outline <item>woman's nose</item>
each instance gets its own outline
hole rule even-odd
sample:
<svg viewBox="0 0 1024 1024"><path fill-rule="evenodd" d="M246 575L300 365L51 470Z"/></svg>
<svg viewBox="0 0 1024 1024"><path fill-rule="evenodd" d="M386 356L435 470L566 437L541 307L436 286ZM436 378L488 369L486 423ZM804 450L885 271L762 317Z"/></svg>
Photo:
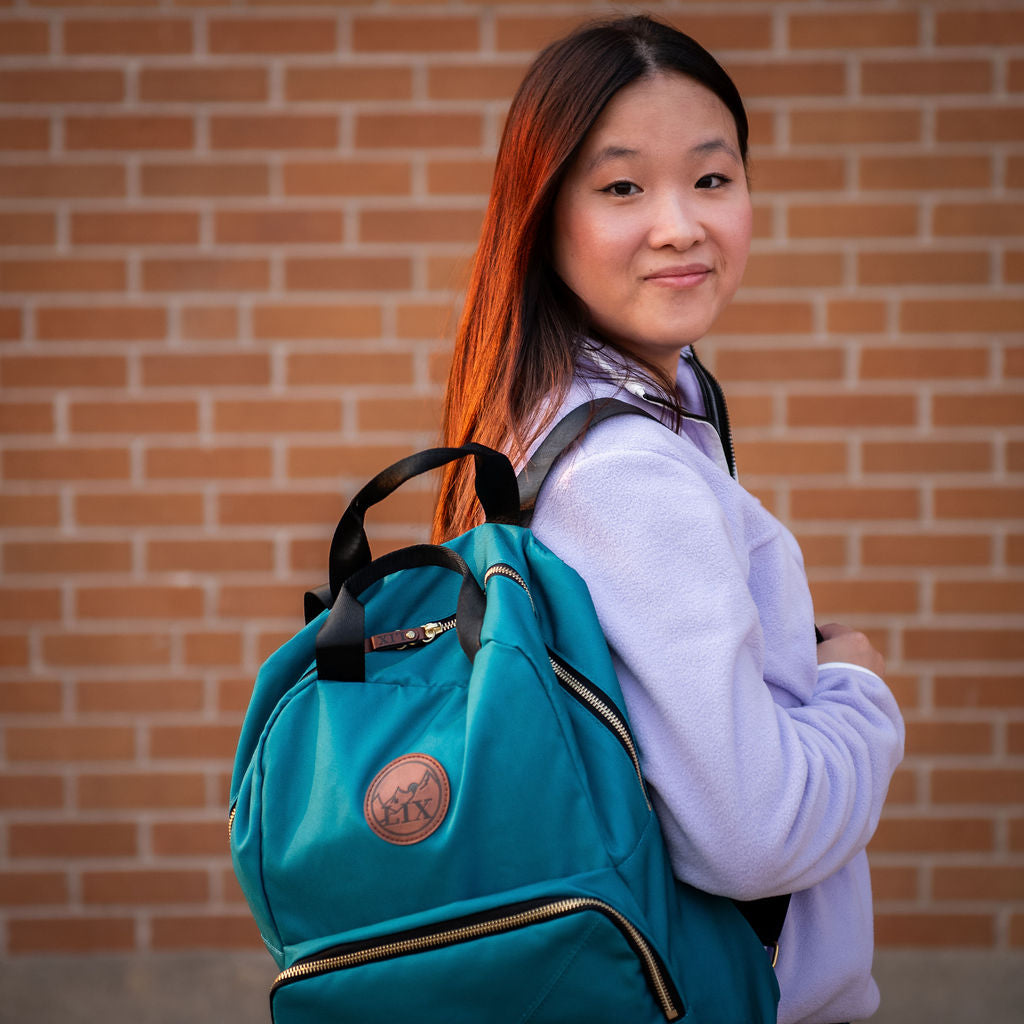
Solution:
<svg viewBox="0 0 1024 1024"><path fill-rule="evenodd" d="M649 243L652 248L672 247L680 251L686 250L706 237L706 231L696 203L690 197L668 192L652 206L652 218L649 231Z"/></svg>

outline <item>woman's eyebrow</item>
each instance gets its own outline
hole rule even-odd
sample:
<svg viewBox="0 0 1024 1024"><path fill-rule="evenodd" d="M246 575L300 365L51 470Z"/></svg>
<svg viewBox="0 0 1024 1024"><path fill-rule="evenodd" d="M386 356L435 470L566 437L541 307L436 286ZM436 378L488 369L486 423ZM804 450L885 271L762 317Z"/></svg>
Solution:
<svg viewBox="0 0 1024 1024"><path fill-rule="evenodd" d="M691 148L690 153L694 155L705 155L716 152L724 152L737 161L740 159L736 149L726 140L722 138L714 138L700 143Z"/></svg>
<svg viewBox="0 0 1024 1024"><path fill-rule="evenodd" d="M623 146L609 145L598 151L588 163L585 171L589 173L606 161L614 159L635 157L640 155L639 150Z"/></svg>

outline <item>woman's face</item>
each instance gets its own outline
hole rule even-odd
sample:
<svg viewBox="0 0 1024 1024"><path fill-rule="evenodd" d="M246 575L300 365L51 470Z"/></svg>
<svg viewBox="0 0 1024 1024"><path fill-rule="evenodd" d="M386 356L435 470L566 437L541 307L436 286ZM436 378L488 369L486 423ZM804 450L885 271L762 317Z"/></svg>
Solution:
<svg viewBox="0 0 1024 1024"><path fill-rule="evenodd" d="M681 73L667 72L632 82L613 97L589 132L556 197L553 214L553 255L555 269L566 285L584 302L597 334L665 369L674 380L680 349L704 336L734 294L742 277L750 245L752 217L751 203L733 119L724 103L707 88Z"/></svg>

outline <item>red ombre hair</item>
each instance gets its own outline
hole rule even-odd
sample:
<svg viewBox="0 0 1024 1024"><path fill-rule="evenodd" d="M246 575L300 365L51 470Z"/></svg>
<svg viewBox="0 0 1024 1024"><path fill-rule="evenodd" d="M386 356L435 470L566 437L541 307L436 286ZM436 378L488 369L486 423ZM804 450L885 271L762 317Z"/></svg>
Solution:
<svg viewBox="0 0 1024 1024"><path fill-rule="evenodd" d="M732 81L712 56L690 37L644 15L586 25L544 49L528 71L511 104L497 158L489 202L457 332L443 411L443 444L457 447L472 439L520 459L549 424L535 419L541 401L550 395L554 410L572 382L578 346L590 328L585 307L554 272L550 257L551 210L566 173L594 122L611 98L630 81L662 71L682 72L706 86L724 102L735 120L741 156L746 160L748 127L742 101ZM441 543L479 522L470 461L464 459L446 467L433 526L433 540ZM673 400L675 384L656 368L642 363L641 367Z"/></svg>

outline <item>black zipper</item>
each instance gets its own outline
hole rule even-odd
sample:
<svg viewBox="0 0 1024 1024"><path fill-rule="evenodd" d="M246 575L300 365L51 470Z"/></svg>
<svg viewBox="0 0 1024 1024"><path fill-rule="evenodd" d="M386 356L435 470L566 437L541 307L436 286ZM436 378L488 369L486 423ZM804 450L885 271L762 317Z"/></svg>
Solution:
<svg viewBox="0 0 1024 1024"><path fill-rule="evenodd" d="M300 959L277 976L270 990L271 1001L278 990L288 984L322 975L395 958L436 950L479 939L506 933L582 912L598 912L605 916L618 930L637 955L648 985L666 1020L677 1021L684 1013L682 1002L661 958L643 935L627 918L605 902L592 897L566 896L513 903L493 910L449 920L432 926L393 933L373 939L338 944Z"/></svg>
<svg viewBox="0 0 1024 1024"><path fill-rule="evenodd" d="M695 370L695 375L701 388L710 421L720 436L730 475L736 478L736 466L732 433L724 392L717 380L699 359L695 352L691 348L689 358Z"/></svg>

